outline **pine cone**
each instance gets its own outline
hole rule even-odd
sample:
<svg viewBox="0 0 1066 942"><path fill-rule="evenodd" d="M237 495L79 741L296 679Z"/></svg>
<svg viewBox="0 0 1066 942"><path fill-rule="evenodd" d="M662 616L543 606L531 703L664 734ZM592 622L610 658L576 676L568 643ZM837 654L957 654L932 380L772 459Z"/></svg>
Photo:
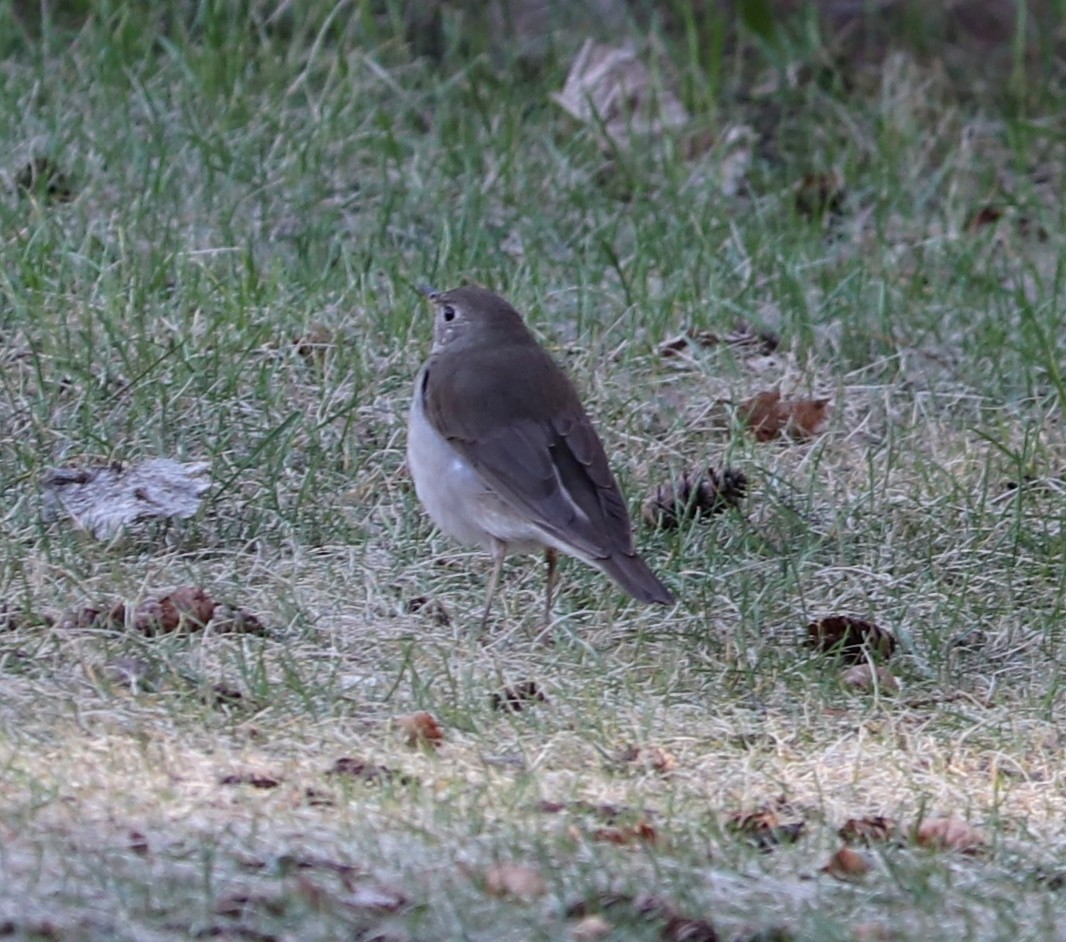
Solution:
<svg viewBox="0 0 1066 942"><path fill-rule="evenodd" d="M887 661L891 657L896 647L896 640L891 632L869 621L846 615L824 617L807 625L808 643L819 652L839 655L847 664L859 664L865 662L868 653Z"/></svg>
<svg viewBox="0 0 1066 942"><path fill-rule="evenodd" d="M684 520L713 516L739 504L746 494L748 485L746 476L739 470L724 467L720 472L708 467L705 474L697 475L686 472L679 478L668 484L660 485L645 502L642 512L643 521L650 526L663 529L676 528Z"/></svg>

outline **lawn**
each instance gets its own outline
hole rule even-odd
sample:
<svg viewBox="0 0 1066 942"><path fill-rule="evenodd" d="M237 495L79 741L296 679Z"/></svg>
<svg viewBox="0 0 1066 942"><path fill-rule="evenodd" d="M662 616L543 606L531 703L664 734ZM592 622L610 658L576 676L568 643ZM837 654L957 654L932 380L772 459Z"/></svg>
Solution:
<svg viewBox="0 0 1066 942"><path fill-rule="evenodd" d="M398 3L102 4L39 22L0 5L0 937L53 940L737 940L1066 939L1066 786L1062 677L1066 652L1066 435L1063 424L1066 103L1062 60L1023 33L983 52L910 41L847 56L810 15L769 25L659 13L629 25L573 19L555 32L509 36L457 5L413 23ZM584 564L563 559L553 625L541 630L544 571L534 556L508 560L488 631L477 630L491 560L437 533L419 506L403 458L412 382L431 345L432 313L414 286L487 285L511 300L581 389L629 503L641 552L679 599L674 607L641 607ZM206 464L209 486L194 514L94 533L55 503L54 475L161 458ZM659 101L674 93L688 120L647 134L575 118L555 99L586 36L635 49ZM710 468L743 473L748 493L733 506L662 529L641 520L641 506L657 489ZM746 403L775 389L789 402L826 401L815 422L762 434ZM820 650L807 625L843 615L889 631L896 644ZM172 631L149 615L182 586L230 608Z"/></svg>

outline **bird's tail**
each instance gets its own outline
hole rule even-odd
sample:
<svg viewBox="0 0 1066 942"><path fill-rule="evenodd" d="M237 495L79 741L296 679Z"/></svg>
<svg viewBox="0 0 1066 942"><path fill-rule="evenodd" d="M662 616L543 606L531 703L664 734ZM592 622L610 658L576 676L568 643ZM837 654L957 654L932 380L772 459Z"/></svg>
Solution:
<svg viewBox="0 0 1066 942"><path fill-rule="evenodd" d="M674 601L673 595L652 571L636 552L631 555L618 553L604 560L597 560L595 564L633 598L646 603L669 604Z"/></svg>

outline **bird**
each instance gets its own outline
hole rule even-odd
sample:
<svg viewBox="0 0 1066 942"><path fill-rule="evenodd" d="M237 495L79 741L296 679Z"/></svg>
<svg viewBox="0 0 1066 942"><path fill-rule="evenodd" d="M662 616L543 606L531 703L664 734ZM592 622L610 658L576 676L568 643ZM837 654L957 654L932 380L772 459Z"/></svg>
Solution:
<svg viewBox="0 0 1066 942"><path fill-rule="evenodd" d="M558 553L574 557L603 572L633 598L645 603L670 604L674 596L635 550L628 510L600 439L570 378L529 330L519 312L504 298L482 287L466 286L446 291L420 288L435 308L433 351L417 375L408 423L407 462L420 502L439 529L459 543L485 549L493 560L480 627L487 626L506 555L544 551L548 569L544 613L546 627L550 626Z"/></svg>

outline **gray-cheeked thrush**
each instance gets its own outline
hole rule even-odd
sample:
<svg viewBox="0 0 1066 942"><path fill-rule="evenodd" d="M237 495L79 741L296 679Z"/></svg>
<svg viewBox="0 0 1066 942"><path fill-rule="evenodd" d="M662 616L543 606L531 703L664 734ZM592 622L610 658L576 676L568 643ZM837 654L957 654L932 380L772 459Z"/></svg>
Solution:
<svg viewBox="0 0 1066 942"><path fill-rule="evenodd" d="M632 597L646 603L670 603L673 597L634 549L629 515L602 444L569 378L529 331L518 312L507 301L482 287L464 287L445 292L423 289L436 309L433 350L417 379L409 418L407 458L419 499L437 527L459 542L484 548L494 559L481 625L486 624L506 554L545 550L548 563L545 616L549 625L557 551L573 556L604 572Z"/></svg>

